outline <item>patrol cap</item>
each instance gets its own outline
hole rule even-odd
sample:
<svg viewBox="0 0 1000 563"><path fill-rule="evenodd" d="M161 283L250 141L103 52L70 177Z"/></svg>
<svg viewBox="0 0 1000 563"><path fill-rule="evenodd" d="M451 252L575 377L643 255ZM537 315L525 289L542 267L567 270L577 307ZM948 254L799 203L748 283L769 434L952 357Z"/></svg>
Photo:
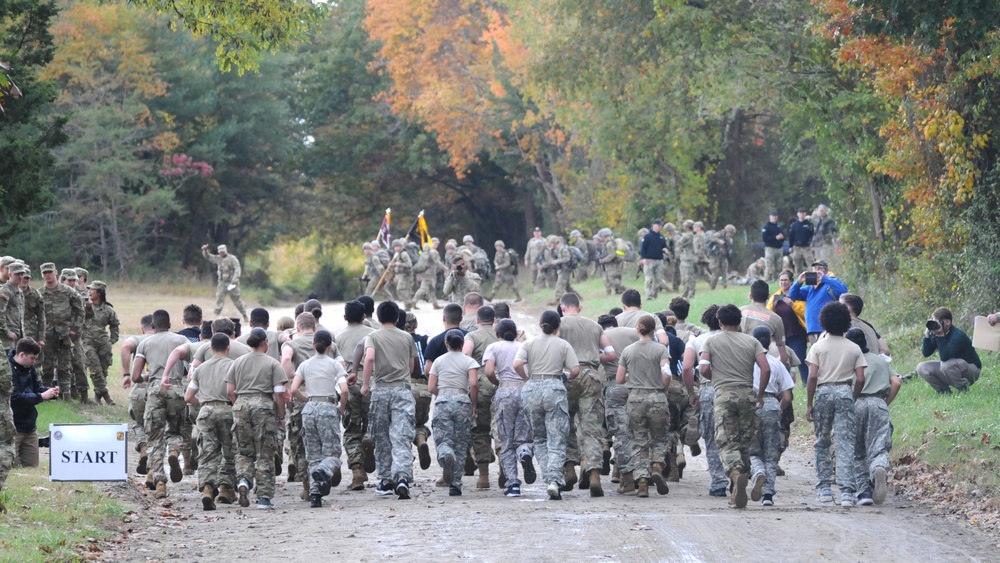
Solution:
<svg viewBox="0 0 1000 563"><path fill-rule="evenodd" d="M450 240L446 241L445 247L454 249L457 245L456 241L453 239L448 239Z"/></svg>
<svg viewBox="0 0 1000 563"><path fill-rule="evenodd" d="M411 312L407 312L406 314L405 327L410 328L416 328L418 323L415 314Z"/></svg>
<svg viewBox="0 0 1000 563"><path fill-rule="evenodd" d="M676 229L675 225L671 222L667 222L667 223L663 225L664 230L671 231L675 231Z"/></svg>
<svg viewBox="0 0 1000 563"><path fill-rule="evenodd" d="M613 236L611 229L607 228L603 228L598 231L598 235L604 237L608 237Z"/></svg>
<svg viewBox="0 0 1000 563"><path fill-rule="evenodd" d="M89 278L89 272L85 269L81 267L76 267L75 270L77 274L78 277L85 277Z"/></svg>
<svg viewBox="0 0 1000 563"><path fill-rule="evenodd" d="M735 234L736 230L735 226L731 224L727 224L724 229L731 234Z"/></svg>
<svg viewBox="0 0 1000 563"><path fill-rule="evenodd" d="M638 230L637 234L641 237L643 237L651 231L647 228L642 228Z"/></svg>
<svg viewBox="0 0 1000 563"><path fill-rule="evenodd" d="M498 247L505 248L505 244L503 240L497 240L494 245L496 247Z"/></svg>
<svg viewBox="0 0 1000 563"><path fill-rule="evenodd" d="M51 262L41 264L40 268L40 272L44 274L44 273L49 272L53 272L57 271L55 264Z"/></svg>
<svg viewBox="0 0 1000 563"><path fill-rule="evenodd" d="M362 243L362 250L369 250L371 249L370 244L368 241Z"/></svg>
<svg viewBox="0 0 1000 563"><path fill-rule="evenodd" d="M462 240L463 244L466 243L474 243L474 238L470 235L465 235Z"/></svg>
<svg viewBox="0 0 1000 563"><path fill-rule="evenodd" d="M685 228L689 228L693 227L695 223L691 220L685 220L683 223L683 227Z"/></svg>
<svg viewBox="0 0 1000 563"><path fill-rule="evenodd" d="M71 281L75 281L78 279L75 268L65 268L60 273L60 277Z"/></svg>
<svg viewBox="0 0 1000 563"><path fill-rule="evenodd" d="M8 266L8 270L10 274L15 274L24 273L26 268L24 264L18 261L14 261Z"/></svg>
<svg viewBox="0 0 1000 563"><path fill-rule="evenodd" d="M227 252L227 246L224 244L217 246L217 252Z"/></svg>
<svg viewBox="0 0 1000 563"><path fill-rule="evenodd" d="M3 256L0 260L0 267L6 268L7 267L16 260L14 257L10 256Z"/></svg>
<svg viewBox="0 0 1000 563"><path fill-rule="evenodd" d="M702 228L704 228L704 226L703 222L699 221L697 221L693 223L693 227Z"/></svg>
<svg viewBox="0 0 1000 563"><path fill-rule="evenodd" d="M581 231L575 229L571 231L570 236L572 238L581 237L582 235Z"/></svg>
<svg viewBox="0 0 1000 563"><path fill-rule="evenodd" d="M828 263L824 260L819 260L814 262L810 265L813 267L819 266L825 269L825 270L829 270Z"/></svg>
<svg viewBox="0 0 1000 563"><path fill-rule="evenodd" d="M550 235L546 238L548 244L554 244L558 242L559 242L559 237L553 234L554 235Z"/></svg>
<svg viewBox="0 0 1000 563"><path fill-rule="evenodd" d="M24 278L27 279L31 279L30 267L26 265L25 264L24 274Z"/></svg>
<svg viewBox="0 0 1000 563"><path fill-rule="evenodd" d="M535 232L539 232L541 231L540 227L536 226L533 230Z"/></svg>
<svg viewBox="0 0 1000 563"><path fill-rule="evenodd" d="M91 284L87 286L88 289L95 290L106 290L107 286L105 282L98 280L94 280Z"/></svg>

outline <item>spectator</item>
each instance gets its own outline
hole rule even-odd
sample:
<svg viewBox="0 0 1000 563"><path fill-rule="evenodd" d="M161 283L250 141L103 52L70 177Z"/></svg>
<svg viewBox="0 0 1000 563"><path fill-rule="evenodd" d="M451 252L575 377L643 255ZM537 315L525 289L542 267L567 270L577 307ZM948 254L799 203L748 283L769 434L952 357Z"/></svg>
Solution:
<svg viewBox="0 0 1000 563"><path fill-rule="evenodd" d="M785 333L785 342L787 347L792 349L800 361L798 366L803 386L807 385L808 373L808 368L805 362L807 342L806 327L804 316L806 305L805 301L791 299L788 295L794 275L792 271L786 270L779 277L779 289L772 295L767 308L776 313L782 320Z"/></svg>
<svg viewBox="0 0 1000 563"><path fill-rule="evenodd" d="M827 303L838 300L839 296L847 292L848 288L843 282L830 275L827 262L820 260L812 264L813 271L816 275L815 285L805 285L807 280L807 272L802 272L796 282L789 288L788 295L792 300L801 300L806 302L805 314L806 328L809 340L815 343L819 335L823 330L820 324L820 312Z"/></svg>
<svg viewBox="0 0 1000 563"><path fill-rule="evenodd" d="M938 393L950 393L952 387L960 391L965 391L978 380L982 365L979 357L966 333L952 324L952 311L943 307L934 311L932 320L928 322L922 341L922 355L927 358L937 350L941 361L927 361L919 363L915 371Z"/></svg>
<svg viewBox="0 0 1000 563"><path fill-rule="evenodd" d="M802 271L806 269L808 264L814 260L812 250L810 247L813 237L814 229L812 222L808 219L806 209L800 207L797 211L797 220L791 223L787 230L790 249L790 253L789 257L792 262L792 271Z"/></svg>
<svg viewBox="0 0 1000 563"><path fill-rule="evenodd" d="M39 463L39 451L36 421L38 416L36 405L46 400L58 399L60 392L59 386L50 388L43 386L34 366L42 348L33 339L25 338L19 341L14 350L8 351L8 359L13 375L13 391L10 401L16 433L15 434L14 447L18 463L24 467L37 467Z"/></svg>

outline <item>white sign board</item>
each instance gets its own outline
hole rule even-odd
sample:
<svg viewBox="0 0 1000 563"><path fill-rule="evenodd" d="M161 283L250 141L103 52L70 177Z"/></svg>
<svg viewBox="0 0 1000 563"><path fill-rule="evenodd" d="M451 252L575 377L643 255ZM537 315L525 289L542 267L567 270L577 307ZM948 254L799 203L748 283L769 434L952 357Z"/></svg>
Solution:
<svg viewBox="0 0 1000 563"><path fill-rule="evenodd" d="M124 481L128 480L127 467L127 424L50 424L50 481Z"/></svg>
<svg viewBox="0 0 1000 563"><path fill-rule="evenodd" d="M994 352L1000 351L1000 322L995 325L989 325L987 317L981 316L977 316L974 320L974 327L972 341L973 347Z"/></svg>

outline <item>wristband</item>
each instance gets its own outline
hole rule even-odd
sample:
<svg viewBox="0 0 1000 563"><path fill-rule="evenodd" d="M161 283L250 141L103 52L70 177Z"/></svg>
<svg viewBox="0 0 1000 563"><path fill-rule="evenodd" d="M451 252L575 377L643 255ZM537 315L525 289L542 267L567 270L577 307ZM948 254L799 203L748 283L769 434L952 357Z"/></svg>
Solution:
<svg viewBox="0 0 1000 563"><path fill-rule="evenodd" d="M702 359L700 360L699 361L699 365L711 365L711 361L710 360Z"/></svg>
<svg viewBox="0 0 1000 563"><path fill-rule="evenodd" d="M605 347L603 350L604 353L612 353L615 351L613 347L613 346L608 345L610 346Z"/></svg>

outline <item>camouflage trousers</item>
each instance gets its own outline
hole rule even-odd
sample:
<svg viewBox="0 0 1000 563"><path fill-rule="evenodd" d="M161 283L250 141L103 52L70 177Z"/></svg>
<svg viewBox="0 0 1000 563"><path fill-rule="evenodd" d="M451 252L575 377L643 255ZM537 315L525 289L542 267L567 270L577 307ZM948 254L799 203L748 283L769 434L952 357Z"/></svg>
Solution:
<svg viewBox="0 0 1000 563"><path fill-rule="evenodd" d="M557 302L561 299L562 295L568 292L575 292L570 283L570 271L568 265L565 265L560 268L556 274L555 291L555 301Z"/></svg>
<svg viewBox="0 0 1000 563"><path fill-rule="evenodd" d="M663 260L647 260L646 264L643 266L643 270L645 281L644 285L646 300L652 300L656 298L660 290L666 291L668 288L664 281L663 272Z"/></svg>
<svg viewBox="0 0 1000 563"><path fill-rule="evenodd" d="M566 389L559 377L545 379L531 379L525 385L522 391L522 400L532 432L533 440L533 447L544 482L548 484L554 483L560 486L564 485L563 469L566 461L566 443L569 432L569 415Z"/></svg>
<svg viewBox="0 0 1000 563"><path fill-rule="evenodd" d="M680 286L680 273L678 264L676 259L663 260L663 274L665 287L669 287L676 292Z"/></svg>
<svg viewBox="0 0 1000 563"><path fill-rule="evenodd" d="M765 247L765 273L766 281L772 282L776 280L781 272L783 252L782 248L777 248Z"/></svg>
<svg viewBox="0 0 1000 563"><path fill-rule="evenodd" d="M0 490L2 490L11 469L14 465L17 458L15 450L15 439L16 431L10 406L10 393L5 390L0 390ZM5 376L8 384L11 380L10 369L8 364L6 374L0 376L0 380Z"/></svg>
<svg viewBox="0 0 1000 563"><path fill-rule="evenodd" d="M472 428L471 449L476 464L490 464L493 458L492 445L492 400L497 388L485 376L485 370L481 370L478 377L479 389L477 397L475 424Z"/></svg>
<svg viewBox="0 0 1000 563"><path fill-rule="evenodd" d="M185 460L192 460L196 458L198 449L197 442L198 434L196 421L200 411L200 406L185 405L185 411L182 419L181 432L181 453Z"/></svg>
<svg viewBox="0 0 1000 563"><path fill-rule="evenodd" d="M90 374L95 394L99 394L107 391L107 385L108 369L113 361L112 350L112 343L109 341L101 342L85 342L86 366Z"/></svg>
<svg viewBox="0 0 1000 563"><path fill-rule="evenodd" d="M62 393L69 393L73 385L73 375L71 363L72 349L72 341L68 336L60 337L54 332L46 333L44 354L42 358L42 376L43 384L50 387L57 383Z"/></svg>
<svg viewBox="0 0 1000 563"><path fill-rule="evenodd" d="M503 272L501 273L497 273L490 295L489 300L493 300L500 292L504 287L508 287L513 292L517 299L521 299L521 296L518 281L516 276L510 273Z"/></svg>
<svg viewBox="0 0 1000 563"><path fill-rule="evenodd" d="M700 436L698 425L698 410L691 406L687 392L680 378L673 376L667 390L667 397L670 408L670 419L669 438L672 446L670 451L682 455L684 445L696 444Z"/></svg>
<svg viewBox="0 0 1000 563"><path fill-rule="evenodd" d="M706 458L711 479L710 490L723 490L729 486L729 480L722 462L719 447L716 441L716 422L714 413L715 389L711 384L703 384L699 392L699 427L701 435L705 442Z"/></svg>
<svg viewBox="0 0 1000 563"><path fill-rule="evenodd" d="M293 398L292 403L286 409L286 430L288 443L286 452L289 463L295 466L297 475L305 476L308 466L302 434L302 413L305 403Z"/></svg>
<svg viewBox="0 0 1000 563"><path fill-rule="evenodd" d="M729 267L729 259L725 256L711 256L709 260L710 282L710 288L714 290L716 286L721 283L722 287L726 288L728 283L727 279Z"/></svg>
<svg viewBox="0 0 1000 563"><path fill-rule="evenodd" d="M90 386L87 376L86 363L86 354L82 339L82 337L78 336L72 339L71 357L70 355L73 377L73 391L80 392L88 391Z"/></svg>
<svg viewBox="0 0 1000 563"><path fill-rule="evenodd" d="M625 463L632 456L628 428L627 404L630 393L628 387L610 379L604 390L605 402L605 419L607 428L613 438L616 464L619 468L624 467Z"/></svg>
<svg viewBox="0 0 1000 563"><path fill-rule="evenodd" d="M403 479L412 480L413 451L412 446L415 436L415 402L411 391L404 387L377 387L371 393L370 422L370 433L375 445L376 470L378 478L395 482Z"/></svg>
<svg viewBox="0 0 1000 563"><path fill-rule="evenodd" d="M782 412L778 399L770 396L765 396L763 409L757 409L756 413L759 423L758 430L750 448L751 475L764 474L765 480L763 494L775 494L775 482L780 457L782 437L781 420Z"/></svg>
<svg viewBox="0 0 1000 563"><path fill-rule="evenodd" d="M439 307L439 303L438 303L435 284L436 280L434 276L425 275L422 276L419 287L413 296L411 303L414 304L419 300L423 300L429 302L435 307Z"/></svg>
<svg viewBox="0 0 1000 563"><path fill-rule="evenodd" d="M231 290L228 289L228 282L219 281L216 290L216 300L214 312L216 316L220 315L224 307L226 294L228 295L241 316L246 316L245 306L241 299L240 288L238 284Z"/></svg>
<svg viewBox="0 0 1000 563"><path fill-rule="evenodd" d="M186 405L180 390L184 388L179 381L173 381L169 389L164 389L157 383L148 387L144 415L144 424L147 441L148 468L153 474L153 480L157 483L168 481L164 470L164 459L169 455L180 455L182 439L181 434L181 426L186 415Z"/></svg>
<svg viewBox="0 0 1000 563"><path fill-rule="evenodd" d="M342 421L344 427L343 438L344 448L346 453L348 468L363 467L362 441L368 430L370 402L370 398L361 394L360 390L361 382L360 377L354 386L349 387L349 392L347 409L343 416Z"/></svg>
<svg viewBox="0 0 1000 563"><path fill-rule="evenodd" d="M569 413L569 430L566 447L566 461L580 465L583 471L601 468L603 463L605 405L604 401L603 386L597 371L594 367L581 364L581 370L578 377L565 383Z"/></svg>
<svg viewBox="0 0 1000 563"><path fill-rule="evenodd" d="M535 290L538 291L550 287L555 287L556 279L556 272L550 267L542 270L538 270L535 279Z"/></svg>
<svg viewBox="0 0 1000 563"><path fill-rule="evenodd" d="M199 490L209 485L215 489L223 485L236 488L235 457L233 446L233 428L234 422L232 406L224 402L214 401L202 405L197 416L198 440L198 486Z"/></svg>
<svg viewBox="0 0 1000 563"><path fill-rule="evenodd" d="M623 266L621 262L609 262L604 264L603 280L607 295L622 293L625 289L622 282Z"/></svg>
<svg viewBox="0 0 1000 563"><path fill-rule="evenodd" d="M503 472L507 479L507 485L518 485L522 482L518 477L518 462L523 455L532 455L532 447L531 428L528 422L521 397L523 385L513 385L509 384L501 384L497 389L492 401L497 429L498 440L500 444L499 462Z"/></svg>
<svg viewBox="0 0 1000 563"><path fill-rule="evenodd" d="M415 429L414 444L416 444L418 437L422 436L425 440L429 440L431 435L431 430L427 425L430 418L431 404L433 397L429 390L426 379L418 378L411 378L410 388L415 402L415 407L414 411L415 415Z"/></svg>
<svg viewBox="0 0 1000 563"><path fill-rule="evenodd" d="M397 297L400 302L406 305L410 304L413 296L413 287L411 274L397 274L395 277L395 292Z"/></svg>
<svg viewBox="0 0 1000 563"><path fill-rule="evenodd" d="M696 292L697 272L697 262L692 258L682 258L679 265L680 269L681 283L684 288L683 295L686 299L690 299L694 297Z"/></svg>
<svg viewBox="0 0 1000 563"><path fill-rule="evenodd" d="M329 476L333 476L335 470L340 468L341 461L340 413L337 404L324 401L310 401L305 404L302 413L302 433L308 467L308 476L318 470ZM310 494L320 494L320 485L316 480L310 479Z"/></svg>
<svg viewBox="0 0 1000 563"><path fill-rule="evenodd" d="M830 384L817 387L815 392L812 412L815 436L814 447L818 480L817 488L830 487L833 481L834 461L831 457L830 446L834 447L836 455L836 479L838 487L842 493L856 491L854 461L856 437L856 425L852 385Z"/></svg>
<svg viewBox="0 0 1000 563"><path fill-rule="evenodd" d="M472 404L468 394L456 393L450 394L440 394L434 404L434 416L433 423L434 442L439 464L443 467L445 458L450 455L454 457L454 466L453 479L450 485L461 489L463 473L461 469L464 465L472 435L471 430L473 422L472 417Z"/></svg>
<svg viewBox="0 0 1000 563"><path fill-rule="evenodd" d="M139 451L147 442L144 420L148 384L144 382L140 383L132 383L129 394L128 403L128 410L131 421L129 427L132 435L132 439L136 445L136 451Z"/></svg>
<svg viewBox="0 0 1000 563"><path fill-rule="evenodd" d="M379 281L379 278L371 278L368 282L365 289L364 294L370 296L374 296L376 287ZM394 300L394 297L388 286L388 283L383 283L379 290L380 293L388 300Z"/></svg>
<svg viewBox="0 0 1000 563"><path fill-rule="evenodd" d="M275 429L278 425L276 408L273 398L269 395L253 393L239 396L233 407L234 424L233 428L236 446L235 463L237 481L245 480L252 486L256 486L258 498L274 499L275 481L274 454L277 446L275 440L277 433Z"/></svg>
<svg viewBox="0 0 1000 563"><path fill-rule="evenodd" d="M714 410L716 429L716 442L719 448L721 460L727 474L736 469L743 473L750 473L750 446L754 440L759 423L755 413L756 397L752 387L742 388L717 390L714 402Z"/></svg>
<svg viewBox="0 0 1000 563"><path fill-rule="evenodd" d="M651 463L658 463L666 458L669 446L668 430L669 426L669 407L666 396L662 390L631 389L628 399L627 408L629 438L632 445L630 457L622 468L623 472L632 472L635 479L650 478Z"/></svg>
<svg viewBox="0 0 1000 563"><path fill-rule="evenodd" d="M792 263L793 272L797 273L807 271L810 269L812 263L815 259L811 248L795 246L796 247L791 247L789 257Z"/></svg>
<svg viewBox="0 0 1000 563"><path fill-rule="evenodd" d="M875 469L880 467L888 469L889 465L889 452L892 446L892 427L888 407L883 399L877 396L863 396L858 398L854 405L856 429L856 444L854 450L855 477L858 490L872 489L871 476Z"/></svg>

